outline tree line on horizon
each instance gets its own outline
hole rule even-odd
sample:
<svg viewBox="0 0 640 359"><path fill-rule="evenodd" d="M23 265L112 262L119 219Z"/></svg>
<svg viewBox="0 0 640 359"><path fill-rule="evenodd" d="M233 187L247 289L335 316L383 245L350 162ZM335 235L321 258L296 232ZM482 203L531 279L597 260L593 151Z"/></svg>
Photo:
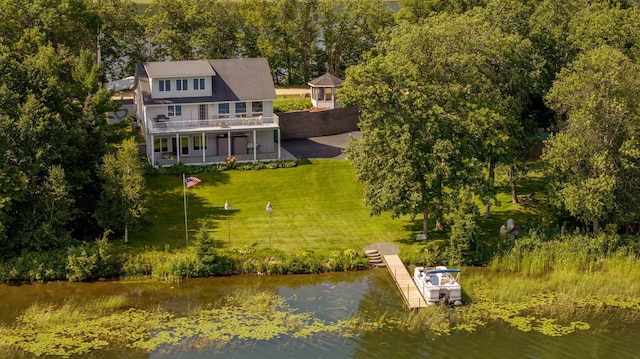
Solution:
<svg viewBox="0 0 640 359"><path fill-rule="evenodd" d="M435 219L440 230L452 214L464 219L476 214L467 199L479 195L488 213L496 202L495 172L504 169L515 192L517 180L525 174L526 154L540 127L554 130L541 161L552 189L550 199L558 216L598 229L602 224L631 228L638 224L639 207L634 199L640 191L638 136L639 1L535 0L400 0L397 13L381 0L243 0L239 1L153 0L142 15L131 0L0 0L0 253L0 257L67 246L75 241L100 237L105 226L121 231L144 212L139 206L115 224L104 220L115 216L104 208L115 207L121 214L128 205L119 200L113 182L123 178L110 154L123 141L118 128L107 124L104 114L112 108L108 92L98 84L133 75L136 63L143 61L263 57L268 59L275 85L300 85L328 71L346 79L340 100L360 108L363 139L349 148L357 177L365 183L365 198L374 214L383 211Z"/></svg>

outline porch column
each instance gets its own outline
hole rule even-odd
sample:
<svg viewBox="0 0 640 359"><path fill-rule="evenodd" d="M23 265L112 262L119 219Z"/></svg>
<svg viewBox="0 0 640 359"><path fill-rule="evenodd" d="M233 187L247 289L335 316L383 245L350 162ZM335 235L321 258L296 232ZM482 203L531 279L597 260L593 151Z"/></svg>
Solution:
<svg viewBox="0 0 640 359"><path fill-rule="evenodd" d="M281 138L280 129L279 126L277 130L278 138L278 159L280 159L282 158L281 153Z"/></svg>
<svg viewBox="0 0 640 359"><path fill-rule="evenodd" d="M257 132L254 128L253 133L253 160L256 161L257 161Z"/></svg>
<svg viewBox="0 0 640 359"><path fill-rule="evenodd" d="M232 144L231 131L227 131L228 145L228 157L231 157L232 155L232 151L231 153L232 148Z"/></svg>
<svg viewBox="0 0 640 359"><path fill-rule="evenodd" d="M176 164L180 163L180 158L181 150L180 152L181 147L180 138L179 134L176 134L176 149L174 149L176 152Z"/></svg>
<svg viewBox="0 0 640 359"><path fill-rule="evenodd" d="M202 132L202 139L201 143L202 155L202 163L205 164L206 162L206 148L208 147L208 143L206 146L205 138L205 134L206 133Z"/></svg>
<svg viewBox="0 0 640 359"><path fill-rule="evenodd" d="M150 142L148 142L152 145L150 146L147 143L147 155L149 155L149 151L150 153L151 163L155 168L155 159L154 136L152 135L150 135ZM151 147L151 151L150 152L148 148Z"/></svg>

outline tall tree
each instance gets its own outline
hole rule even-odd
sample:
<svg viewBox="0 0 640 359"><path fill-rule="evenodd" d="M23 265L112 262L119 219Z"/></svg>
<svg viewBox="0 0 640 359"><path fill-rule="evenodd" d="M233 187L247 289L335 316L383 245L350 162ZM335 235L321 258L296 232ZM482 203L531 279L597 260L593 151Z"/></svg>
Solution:
<svg viewBox="0 0 640 359"><path fill-rule="evenodd" d="M317 14L318 0L278 0L274 1L262 0L243 0L239 7L243 21L243 31L242 41L244 48L243 53L267 58L276 84L298 85L303 84L310 80L317 40Z"/></svg>
<svg viewBox="0 0 640 359"><path fill-rule="evenodd" d="M362 62L367 52L373 50L378 42L386 39L394 23L392 10L385 7L385 2L381 0L325 0L320 3L319 8L320 15L319 24L321 32L321 39L325 54L327 71L339 77L344 76L346 68Z"/></svg>
<svg viewBox="0 0 640 359"><path fill-rule="evenodd" d="M90 3L100 18L100 23L96 40L99 47L99 61L103 64L104 72L104 80L108 81L117 80L134 74L136 64L144 60L145 40L144 28L142 24L142 18L138 15L135 3L131 0L103 0Z"/></svg>
<svg viewBox="0 0 640 359"><path fill-rule="evenodd" d="M640 205L636 199L640 192L640 102L637 96L637 90L640 86L640 67L619 51L606 44L581 55L560 73L550 92L546 97L552 107L566 119L561 132L551 138L543 154L543 158L553 179L551 193L555 205L585 224L591 224L597 233L602 223L626 224L637 223L640 215Z"/></svg>
<svg viewBox="0 0 640 359"><path fill-rule="evenodd" d="M130 228L134 228L143 223L147 212L145 191L146 187L142 160L138 157L138 148L134 138L124 141L116 153L105 155L100 174L104 182L102 195L96 216L100 224L106 228L122 230L124 241L128 243L128 233Z"/></svg>
<svg viewBox="0 0 640 359"><path fill-rule="evenodd" d="M458 205L462 201L457 195L467 189L479 195L485 187L481 167L482 161L490 143L479 144L479 140L500 134L493 127L512 114L513 95L502 91L500 85L509 84L495 79L501 75L497 69L508 69L520 64L521 58L512 54L509 46L515 44L511 38L502 34L480 18L467 15L439 15L426 20L420 25L402 24L395 29L390 40L382 45L384 53L350 69L341 94L341 101L348 105L358 105L360 112L360 125L363 135L362 140L353 142L347 150L356 170L356 177L365 183L365 201L371 206L373 215L389 209L394 217L405 213L414 216L423 212L423 232L428 233L429 209L435 210L436 230L444 227L444 212ZM520 77L508 81L519 82Z"/></svg>

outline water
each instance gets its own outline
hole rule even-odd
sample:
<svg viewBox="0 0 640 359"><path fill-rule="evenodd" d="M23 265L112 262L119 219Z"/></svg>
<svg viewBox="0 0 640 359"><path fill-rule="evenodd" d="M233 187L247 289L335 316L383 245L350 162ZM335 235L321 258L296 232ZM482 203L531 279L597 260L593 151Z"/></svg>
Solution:
<svg viewBox="0 0 640 359"><path fill-rule="evenodd" d="M167 350L159 349L149 353L134 350L96 351L79 358L184 358L195 359L216 357L221 358L407 358L415 357L526 358L640 358L640 324L601 320L591 323L591 329L553 338L534 332L523 332L498 322L492 322L474 332L454 332L449 335L438 336L426 331L403 331L385 327L363 332L351 338L337 335L323 334L304 339L294 339L288 336L270 340L252 340L236 342L218 348ZM271 292L287 299L287 303L298 312L309 312L325 322L334 322L358 314L375 319L384 313L390 318L401 316L408 312L388 273L384 269L358 272L295 276L238 276L219 278L192 279L179 284L142 283L138 282L58 283L9 286L0 286L0 324L11 324L22 311L35 303L55 303L88 301L106 296L125 295L131 307L142 309L160 308L184 317L193 308L210 305L240 288ZM453 309L450 313L450 320L456 322L456 313Z"/></svg>

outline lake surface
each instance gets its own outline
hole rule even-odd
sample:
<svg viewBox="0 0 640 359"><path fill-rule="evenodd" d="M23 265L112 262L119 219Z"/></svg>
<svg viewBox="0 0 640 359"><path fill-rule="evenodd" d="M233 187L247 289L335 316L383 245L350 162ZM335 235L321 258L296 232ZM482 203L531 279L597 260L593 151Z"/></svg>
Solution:
<svg viewBox="0 0 640 359"><path fill-rule="evenodd" d="M168 350L160 349L147 353L131 349L101 350L79 358L194 358L354 358L442 358L446 357L493 358L640 358L640 323L621 323L617 321L600 320L588 329L555 338L534 332L523 332L501 322L492 322L474 332L453 332L448 335L436 335L427 331L407 331L384 327L362 332L352 337L322 333L302 340L286 336L268 340L241 340L215 348ZM387 271L381 269L356 272L295 276L238 276L219 278L191 279L179 284L144 283L136 282L56 283L10 286L0 285L0 324L11 325L20 313L33 304L87 301L115 295L125 295L131 307L143 309L156 308L173 313L177 316L186 316L193 308L209 306L235 291L242 289L265 291L282 297L294 311L313 313L314 317L326 322L334 322L356 315L375 317L384 315L388 318L401 317L408 312ZM449 314L451 322L456 322L456 309L450 309Z"/></svg>

